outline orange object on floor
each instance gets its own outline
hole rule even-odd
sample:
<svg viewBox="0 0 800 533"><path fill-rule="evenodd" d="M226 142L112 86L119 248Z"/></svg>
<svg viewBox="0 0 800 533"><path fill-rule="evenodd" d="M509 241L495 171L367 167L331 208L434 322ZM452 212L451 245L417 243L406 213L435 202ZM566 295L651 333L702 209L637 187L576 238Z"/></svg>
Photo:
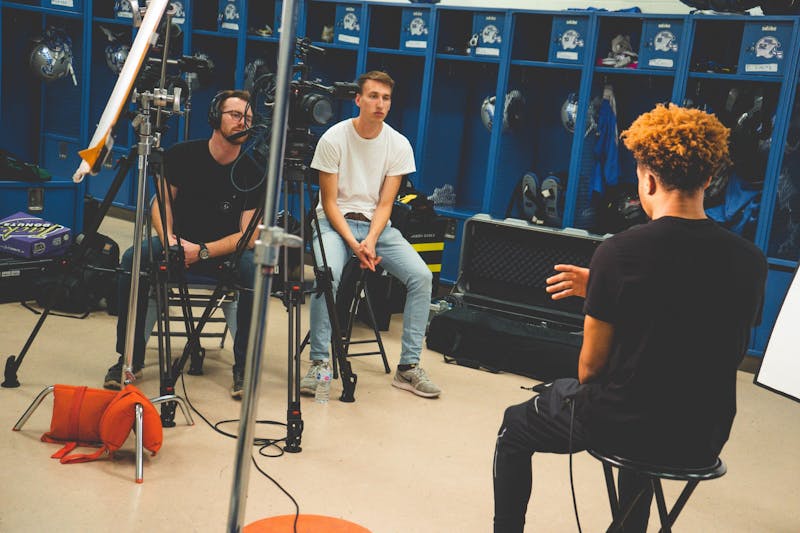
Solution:
<svg viewBox="0 0 800 533"><path fill-rule="evenodd" d="M372 533L368 529L343 519L325 516L299 514L297 527L298 533ZM263 532L278 533L293 533L295 514L262 519L247 525L243 529L243 533L259 533Z"/></svg>

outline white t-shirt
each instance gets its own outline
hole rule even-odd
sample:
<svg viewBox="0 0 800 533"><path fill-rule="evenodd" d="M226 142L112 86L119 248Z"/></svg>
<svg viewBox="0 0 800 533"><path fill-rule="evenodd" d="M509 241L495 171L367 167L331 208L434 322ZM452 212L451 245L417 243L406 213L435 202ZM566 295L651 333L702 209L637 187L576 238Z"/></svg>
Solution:
<svg viewBox="0 0 800 533"><path fill-rule="evenodd" d="M386 176L406 175L416 170L412 147L406 137L385 123L377 137L370 139L362 138L357 132L351 118L336 124L327 130L318 141L311 167L317 170L338 175L338 194L337 203L343 215L352 212L362 213L371 220L380 195L380 190ZM321 201L316 211L319 217L325 217Z"/></svg>

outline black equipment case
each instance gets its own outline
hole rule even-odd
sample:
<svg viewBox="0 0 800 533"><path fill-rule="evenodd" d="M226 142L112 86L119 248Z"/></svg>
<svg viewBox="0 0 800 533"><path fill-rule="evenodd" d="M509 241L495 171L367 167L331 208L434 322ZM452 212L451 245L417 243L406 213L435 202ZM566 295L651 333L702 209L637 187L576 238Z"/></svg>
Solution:
<svg viewBox="0 0 800 533"><path fill-rule="evenodd" d="M554 301L545 290L547 278L555 274L554 264L571 264L587 267L596 248L605 238L572 228L556 229L532 224L516 219L497 220L485 215L477 215L465 221L462 243L459 278L457 284L459 296L453 309L435 316L430 324L427 340L428 347L465 366L479 367L494 371L507 371L543 380L577 376L577 362L582 340L583 316L583 299L575 297Z"/></svg>

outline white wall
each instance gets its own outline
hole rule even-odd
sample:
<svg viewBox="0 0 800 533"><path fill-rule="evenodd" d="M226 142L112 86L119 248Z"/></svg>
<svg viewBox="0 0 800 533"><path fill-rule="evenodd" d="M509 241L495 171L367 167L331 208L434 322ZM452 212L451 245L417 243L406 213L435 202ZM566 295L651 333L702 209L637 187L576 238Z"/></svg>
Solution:
<svg viewBox="0 0 800 533"><path fill-rule="evenodd" d="M534 0L441 0L438 6L465 6L484 9L496 8L500 9L559 10L571 8L581 8L594 7L615 10L637 6L645 13L665 13L686 14L692 9L678 0L642 0L638 2L629 0ZM385 1L408 4L408 1L400 0L382 0ZM761 14L760 8L755 8L750 14Z"/></svg>

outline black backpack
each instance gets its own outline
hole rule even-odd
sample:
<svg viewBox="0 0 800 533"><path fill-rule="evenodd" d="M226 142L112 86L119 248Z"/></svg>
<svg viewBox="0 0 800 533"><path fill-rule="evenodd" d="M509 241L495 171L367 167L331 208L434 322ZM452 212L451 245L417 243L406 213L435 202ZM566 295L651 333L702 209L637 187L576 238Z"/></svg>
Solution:
<svg viewBox="0 0 800 533"><path fill-rule="evenodd" d="M119 264L120 253L118 244L108 236L97 234L90 238L83 264L72 264L62 268L58 261L37 281L36 302L43 307L47 305L53 292L58 288L59 279L63 276L61 295L52 305L52 310L85 315L92 311L105 308L112 314L116 314L117 304L117 268Z"/></svg>

